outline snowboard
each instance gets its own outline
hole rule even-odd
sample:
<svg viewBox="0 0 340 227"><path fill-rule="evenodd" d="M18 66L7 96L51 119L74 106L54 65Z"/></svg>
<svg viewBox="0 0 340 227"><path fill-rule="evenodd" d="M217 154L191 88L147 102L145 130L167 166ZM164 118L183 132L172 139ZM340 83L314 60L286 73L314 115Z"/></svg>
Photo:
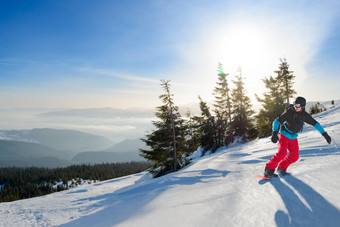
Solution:
<svg viewBox="0 0 340 227"><path fill-rule="evenodd" d="M288 176L291 176L292 174L288 172L284 173L286 174L273 174L273 177L271 178L267 178L261 175L259 175L253 176L257 179L264 180L271 180L269 179L280 177L280 178Z"/></svg>
<svg viewBox="0 0 340 227"><path fill-rule="evenodd" d="M261 175L259 175L253 176L257 179L264 180L269 180L273 178L277 178L279 176L275 174L274 174L272 178L267 178Z"/></svg>

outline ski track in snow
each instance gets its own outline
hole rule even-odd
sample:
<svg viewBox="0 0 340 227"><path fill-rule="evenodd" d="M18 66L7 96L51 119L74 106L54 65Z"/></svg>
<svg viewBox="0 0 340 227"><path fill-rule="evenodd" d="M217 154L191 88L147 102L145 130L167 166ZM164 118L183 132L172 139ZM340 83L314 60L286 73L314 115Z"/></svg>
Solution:
<svg viewBox="0 0 340 227"><path fill-rule="evenodd" d="M340 150L337 144L340 139L340 106L336 107L328 111L315 116L334 141L329 146L320 134L310 126L305 126L304 132L299 135L300 157L298 162L291 165L288 170L293 175L264 181L255 179L254 176L262 174L266 163L276 151L277 145L270 142L269 138L260 139L249 143L220 150L214 154L195 159L193 163L181 170L153 180L149 174L145 172L88 185L84 185L68 190L40 197L0 204L0 226L156 226L277 226L339 226L340 220L340 183L339 179L340 171Z"/></svg>

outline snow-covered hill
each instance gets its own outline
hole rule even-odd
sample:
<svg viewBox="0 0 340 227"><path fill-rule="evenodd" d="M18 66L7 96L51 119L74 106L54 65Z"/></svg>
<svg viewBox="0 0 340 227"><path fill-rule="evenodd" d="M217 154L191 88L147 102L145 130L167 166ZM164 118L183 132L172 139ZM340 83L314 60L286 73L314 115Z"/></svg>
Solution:
<svg viewBox="0 0 340 227"><path fill-rule="evenodd" d="M85 185L65 191L37 198L0 204L0 226L7 226L134 226L186 226L287 226L339 226L340 220L340 150L336 144L340 139L340 104L327 111L315 116L332 138L332 144L328 145L323 137L310 126L305 126L304 132L299 135L300 153L300 158L298 162L290 166L289 170L293 175L282 178L276 178L269 181L259 181L253 177L262 173L266 163L276 151L277 145L270 142L269 137L227 149L222 149L214 154L196 159L192 164L177 172L155 179L151 179L149 174L145 172L120 178L89 185Z"/></svg>

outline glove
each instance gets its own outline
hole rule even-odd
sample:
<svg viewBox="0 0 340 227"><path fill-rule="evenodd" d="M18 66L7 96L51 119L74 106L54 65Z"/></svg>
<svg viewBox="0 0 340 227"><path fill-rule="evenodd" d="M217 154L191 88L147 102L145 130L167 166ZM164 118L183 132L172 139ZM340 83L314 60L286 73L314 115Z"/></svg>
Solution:
<svg viewBox="0 0 340 227"><path fill-rule="evenodd" d="M279 141L278 135L278 131L273 131L272 135L271 140L273 143L277 143L278 139Z"/></svg>
<svg viewBox="0 0 340 227"><path fill-rule="evenodd" d="M331 142L331 137L327 134L329 133L325 132L321 135L323 135L329 145Z"/></svg>

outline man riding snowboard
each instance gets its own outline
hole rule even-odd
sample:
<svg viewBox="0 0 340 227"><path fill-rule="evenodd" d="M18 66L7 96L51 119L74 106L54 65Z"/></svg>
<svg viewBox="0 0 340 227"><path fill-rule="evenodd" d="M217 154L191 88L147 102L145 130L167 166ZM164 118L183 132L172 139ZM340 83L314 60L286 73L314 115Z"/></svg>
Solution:
<svg viewBox="0 0 340 227"><path fill-rule="evenodd" d="M272 157L266 165L264 173L264 177L269 178L277 176L274 172L277 166L277 174L283 175L287 174L286 170L292 163L296 162L299 158L298 134L302 131L304 122L311 125L318 131L322 134L328 143L329 145L331 142L331 138L319 123L309 114L305 111L306 99L302 97L297 97L295 101L293 106L289 106L286 111L273 122L273 131L271 139L272 143L277 143L279 140L278 150L276 154ZM289 153L287 156L287 150L288 149Z"/></svg>

